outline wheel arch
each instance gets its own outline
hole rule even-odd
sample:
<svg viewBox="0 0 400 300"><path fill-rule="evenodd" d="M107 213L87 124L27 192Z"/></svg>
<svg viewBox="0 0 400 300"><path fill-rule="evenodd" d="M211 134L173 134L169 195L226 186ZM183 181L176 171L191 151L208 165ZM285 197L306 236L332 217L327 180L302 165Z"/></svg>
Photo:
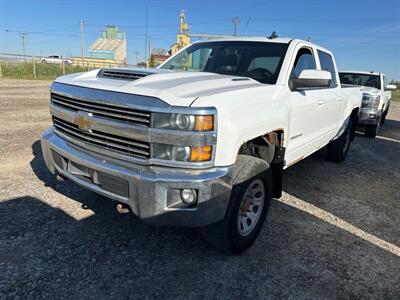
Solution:
<svg viewBox="0 0 400 300"><path fill-rule="evenodd" d="M272 192L272 196L276 198L280 198L282 194L282 182L284 162L285 152L284 142L285 140L285 132L283 128L278 128L261 135L257 136L247 141L241 145L237 154L238 155L242 154L256 157L267 161L270 166L272 173L272 181L273 185Z"/></svg>
<svg viewBox="0 0 400 300"><path fill-rule="evenodd" d="M353 109L350 115L350 120L351 120L353 125L351 135L351 140L354 140L356 130L359 119L359 107L357 107Z"/></svg>

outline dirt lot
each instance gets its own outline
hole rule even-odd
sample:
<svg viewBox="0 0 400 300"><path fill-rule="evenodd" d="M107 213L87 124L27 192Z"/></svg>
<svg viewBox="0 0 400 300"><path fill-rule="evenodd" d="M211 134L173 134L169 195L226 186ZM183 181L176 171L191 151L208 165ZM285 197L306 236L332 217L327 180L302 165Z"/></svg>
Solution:
<svg viewBox="0 0 400 300"><path fill-rule="evenodd" d="M68 182L57 182L46 169L42 158L39 140L40 133L51 124L48 111L48 82L0 80L0 298L100 298L209 298L251 298L255 299L276 298L397 298L400 292L400 103L393 103L387 122L381 129L379 138L370 139L358 134L347 159L342 165L326 161L323 152L319 152L285 171L284 195L282 199L273 201L267 221L255 245L241 256L226 256L216 251L203 240L196 230L180 228L158 228L149 226L130 216L117 214L111 201Z"/></svg>

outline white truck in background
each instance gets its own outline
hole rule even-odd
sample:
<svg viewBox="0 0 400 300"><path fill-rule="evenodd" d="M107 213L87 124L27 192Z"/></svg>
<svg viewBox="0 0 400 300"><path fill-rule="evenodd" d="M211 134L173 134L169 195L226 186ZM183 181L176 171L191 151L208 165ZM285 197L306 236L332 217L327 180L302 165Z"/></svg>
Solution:
<svg viewBox="0 0 400 300"><path fill-rule="evenodd" d="M51 55L49 56L40 58L40 62L42 63L55 64L59 64L59 65L63 63L69 65L70 65L73 63L71 59L63 59L62 56L56 55Z"/></svg>
<svg viewBox="0 0 400 300"><path fill-rule="evenodd" d="M391 97L391 91L397 90L395 85L388 84L387 78L385 74L376 72L352 71L341 71L339 73L341 84L345 86L360 86L363 94L361 108L359 112L359 120L358 124L365 127L365 135L369 137L376 137L380 125L384 124L387 115L389 110Z"/></svg>
<svg viewBox="0 0 400 300"><path fill-rule="evenodd" d="M361 103L361 93L358 87L342 89L333 55L330 51L310 42L290 38L239 37L196 42L177 53L156 69L130 69L126 68L104 69L62 76L51 84L50 110L54 125L42 134L41 143L46 165L51 172L117 201L144 221L152 224L201 227L207 240L220 249L233 253L240 253L252 244L262 228L272 197L281 197L283 170L326 146L328 159L338 162L344 160L348 152Z"/></svg>

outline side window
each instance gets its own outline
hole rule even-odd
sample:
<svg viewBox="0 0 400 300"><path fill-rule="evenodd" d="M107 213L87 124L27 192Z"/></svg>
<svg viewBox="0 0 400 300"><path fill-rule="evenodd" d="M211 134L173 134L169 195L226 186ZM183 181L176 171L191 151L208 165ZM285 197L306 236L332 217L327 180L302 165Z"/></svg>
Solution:
<svg viewBox="0 0 400 300"><path fill-rule="evenodd" d="M298 51L293 68L291 76L294 78L298 78L300 74L303 70L310 69L316 69L316 66L314 57L312 52L311 49L305 48L303 48Z"/></svg>
<svg viewBox="0 0 400 300"><path fill-rule="evenodd" d="M328 71L331 73L332 79L331 83L331 87L335 87L337 84L336 74L336 70L334 65L333 60L330 54L324 52L319 50L317 50L322 70Z"/></svg>

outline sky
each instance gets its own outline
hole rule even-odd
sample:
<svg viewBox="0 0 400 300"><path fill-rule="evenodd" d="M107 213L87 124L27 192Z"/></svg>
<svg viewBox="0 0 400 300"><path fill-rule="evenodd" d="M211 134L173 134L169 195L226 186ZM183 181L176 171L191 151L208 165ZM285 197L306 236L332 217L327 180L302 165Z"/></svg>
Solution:
<svg viewBox="0 0 400 300"><path fill-rule="evenodd" d="M148 8L148 33L153 48L167 48L175 42L181 9L185 10L191 33L232 35L234 26L232 20L236 15L239 19L237 35L262 36L269 36L273 30L280 36L306 39L310 36L313 42L331 50L335 55L338 68L344 70L356 70L377 71L386 73L390 79L400 80L400 0L347 0L325 1L310 0L296 1L282 0L278 1L226 0L145 0L141 1L117 0L24 0L0 0L0 53L22 53L22 40L19 33L26 32L26 53L43 56L51 55L80 56L80 19L85 21L84 37L85 49L97 38L106 25L117 25L119 29L126 32L127 44L127 61L132 64L136 62L136 52L139 52L139 60L143 60L144 56L146 35L146 12Z"/></svg>

